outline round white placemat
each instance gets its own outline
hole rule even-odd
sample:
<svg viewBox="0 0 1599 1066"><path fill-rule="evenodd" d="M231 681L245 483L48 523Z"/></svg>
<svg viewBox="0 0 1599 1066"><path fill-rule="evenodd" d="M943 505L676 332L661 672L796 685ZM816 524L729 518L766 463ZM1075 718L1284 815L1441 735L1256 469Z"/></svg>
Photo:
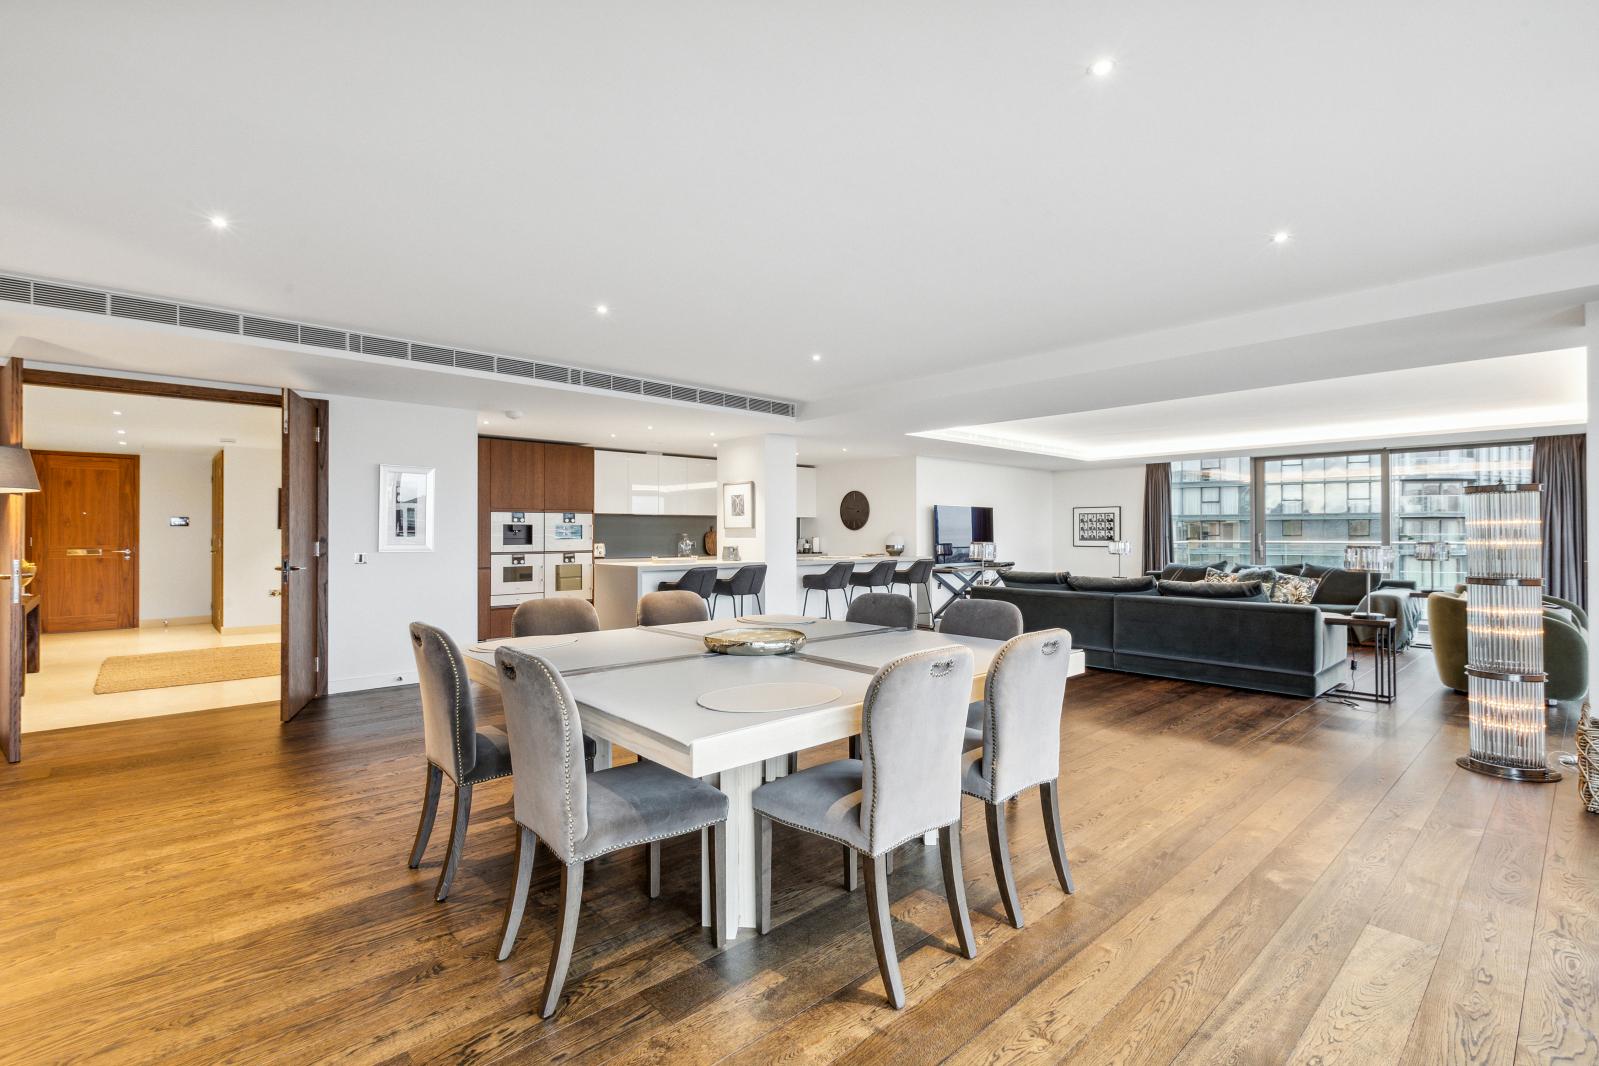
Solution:
<svg viewBox="0 0 1599 1066"><path fill-rule="evenodd" d="M825 684L796 682L774 682L736 686L712 691L699 696L697 701L700 706L717 711L741 713L755 713L796 710L823 705L834 701L842 694L840 689Z"/></svg>
<svg viewBox="0 0 1599 1066"><path fill-rule="evenodd" d="M753 625L771 625L782 626L805 625L813 624L817 619L809 616L782 614L762 614L751 616L741 616L737 618L737 622Z"/></svg>

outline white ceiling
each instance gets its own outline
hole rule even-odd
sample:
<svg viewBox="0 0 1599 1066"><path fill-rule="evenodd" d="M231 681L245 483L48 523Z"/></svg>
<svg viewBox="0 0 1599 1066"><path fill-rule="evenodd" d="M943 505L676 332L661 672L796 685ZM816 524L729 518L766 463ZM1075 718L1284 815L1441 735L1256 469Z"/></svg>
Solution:
<svg viewBox="0 0 1599 1066"><path fill-rule="evenodd" d="M1452 436L1462 440L1509 430L1575 426L1587 420L1585 349L1579 348L1227 392L1041 418L960 427L924 433L933 438L1095 462L1181 456L1204 453L1253 454L1263 449L1293 448L1345 442Z"/></svg>
<svg viewBox="0 0 1599 1066"><path fill-rule="evenodd" d="M1265 386L1556 348L1573 343L1582 303L1599 292L1599 139L1585 135L1599 91L1599 5L1579 0L1523 5L1435 0L1325 4L1101 3L503 4L468 9L431 3L214 5L157 0L136 5L12 4L0 35L0 268L459 346L806 400L798 423L589 396L409 366L383 368L321 352L158 337L130 323L81 324L0 304L0 344L31 359L271 385L293 385L528 414L494 432L704 453L709 436L791 429L806 460L910 450L994 458L993 450L902 434L1174 399L1214 383ZM1093 80L1084 68L1107 53L1119 62L1109 79ZM1013 462L1060 467L1061 457L1004 452Z"/></svg>
<svg viewBox="0 0 1599 1066"><path fill-rule="evenodd" d="M30 385L25 387L24 445L30 449L141 453L152 450L174 450L215 452L226 446L278 449L281 443L280 410L276 408Z"/></svg>

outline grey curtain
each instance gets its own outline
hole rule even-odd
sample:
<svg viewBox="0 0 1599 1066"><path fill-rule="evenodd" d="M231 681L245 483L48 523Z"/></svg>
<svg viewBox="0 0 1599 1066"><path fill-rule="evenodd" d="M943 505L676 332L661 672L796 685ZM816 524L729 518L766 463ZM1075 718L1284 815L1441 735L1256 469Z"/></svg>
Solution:
<svg viewBox="0 0 1599 1066"><path fill-rule="evenodd" d="M1173 562L1173 536L1171 506L1171 465L1167 462L1146 464L1145 488L1143 511L1143 557L1145 570L1159 570Z"/></svg>
<svg viewBox="0 0 1599 1066"><path fill-rule="evenodd" d="M1543 559L1546 591L1551 595L1572 601L1586 609L1586 569L1587 541L1586 516L1586 438L1584 434L1535 437L1532 466L1532 480L1542 485Z"/></svg>

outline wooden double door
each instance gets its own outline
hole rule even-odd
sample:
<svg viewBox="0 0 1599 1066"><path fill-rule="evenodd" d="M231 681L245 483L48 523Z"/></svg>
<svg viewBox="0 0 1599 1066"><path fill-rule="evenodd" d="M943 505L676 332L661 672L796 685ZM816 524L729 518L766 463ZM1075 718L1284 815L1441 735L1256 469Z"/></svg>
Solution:
<svg viewBox="0 0 1599 1066"><path fill-rule="evenodd" d="M33 458L41 489L27 507L27 553L39 568L32 590L40 595L40 626L47 633L130 628L139 624L139 456L34 450Z"/></svg>

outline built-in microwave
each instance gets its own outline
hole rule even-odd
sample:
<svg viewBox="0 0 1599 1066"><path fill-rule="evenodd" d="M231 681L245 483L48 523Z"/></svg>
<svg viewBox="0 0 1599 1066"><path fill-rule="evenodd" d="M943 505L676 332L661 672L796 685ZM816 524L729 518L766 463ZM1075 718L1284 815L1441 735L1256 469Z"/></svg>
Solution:
<svg viewBox="0 0 1599 1066"><path fill-rule="evenodd" d="M544 517L544 550L550 552L592 552L593 526L593 515L589 513L557 512L545 512Z"/></svg>
<svg viewBox="0 0 1599 1066"><path fill-rule="evenodd" d="M546 556L534 553L491 554L490 587L492 606L510 606L543 593L545 589Z"/></svg>
<svg viewBox="0 0 1599 1066"><path fill-rule="evenodd" d="M538 512L492 512L490 516L491 552L498 553L522 551L539 552L544 549L545 532L544 515Z"/></svg>
<svg viewBox="0 0 1599 1066"><path fill-rule="evenodd" d="M550 553L545 556L545 572L544 593L546 598L569 597L592 599L592 554L588 552L567 552L563 553Z"/></svg>

